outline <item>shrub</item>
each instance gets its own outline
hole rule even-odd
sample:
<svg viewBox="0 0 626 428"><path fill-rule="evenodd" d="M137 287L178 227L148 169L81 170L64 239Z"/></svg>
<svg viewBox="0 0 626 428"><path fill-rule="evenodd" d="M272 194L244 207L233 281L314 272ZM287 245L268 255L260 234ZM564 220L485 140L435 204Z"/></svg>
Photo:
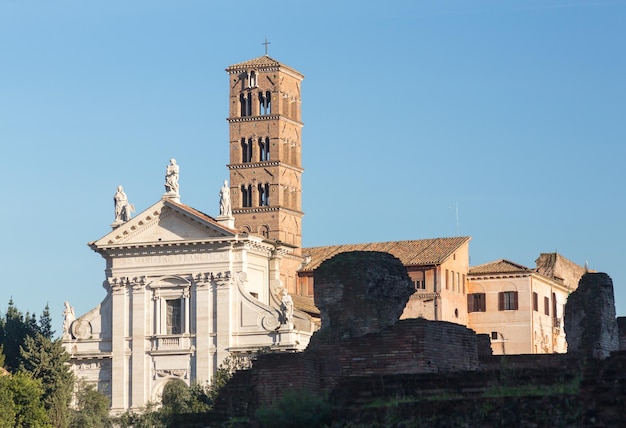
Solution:
<svg viewBox="0 0 626 428"><path fill-rule="evenodd" d="M306 391L286 391L284 395L271 406L259 408L256 412L256 418L262 427L273 427L277 426L284 427L320 427L330 422L332 407L325 398L318 397Z"/></svg>

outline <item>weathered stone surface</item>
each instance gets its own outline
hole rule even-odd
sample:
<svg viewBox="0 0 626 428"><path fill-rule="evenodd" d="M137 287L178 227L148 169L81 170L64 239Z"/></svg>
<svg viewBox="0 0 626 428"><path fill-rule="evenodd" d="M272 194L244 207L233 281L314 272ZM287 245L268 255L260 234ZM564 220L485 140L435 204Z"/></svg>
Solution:
<svg viewBox="0 0 626 428"><path fill-rule="evenodd" d="M339 254L321 264L315 272L315 302L321 313L321 328L334 337L359 337L369 333L377 332L397 322L410 296L415 291L406 270L400 261L390 254L381 252L356 251Z"/></svg>
<svg viewBox="0 0 626 428"><path fill-rule="evenodd" d="M611 279L606 273L586 273L580 280L577 290L570 295L566 304L564 324L568 346L568 353L576 354L582 357L587 357L603 359L609 356L611 352L619 349L619 337L614 300L613 284Z"/></svg>
<svg viewBox="0 0 626 428"><path fill-rule="evenodd" d="M619 336L619 350L622 351L626 351L626 317L618 317L617 320Z"/></svg>

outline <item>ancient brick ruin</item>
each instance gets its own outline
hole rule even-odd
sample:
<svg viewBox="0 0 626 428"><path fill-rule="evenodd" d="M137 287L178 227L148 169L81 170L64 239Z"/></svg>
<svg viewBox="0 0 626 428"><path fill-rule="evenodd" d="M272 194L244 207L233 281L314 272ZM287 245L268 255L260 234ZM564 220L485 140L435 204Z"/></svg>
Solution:
<svg viewBox="0 0 626 428"><path fill-rule="evenodd" d="M568 346L568 353L582 357L589 357L602 359L608 357L610 353L619 349L619 335L614 300L613 284L611 279L606 273L585 273L581 279L577 288L569 297L566 303L564 325Z"/></svg>
<svg viewBox="0 0 626 428"><path fill-rule="evenodd" d="M254 420L254 409L276 402L286 391L308 391L320 397L326 397L335 405L334 420L369 426L387 426L389 418L404 418L425 427L436 426L626 426L623 403L626 398L626 352L618 351L618 332L613 299L612 282L606 274L586 274L581 281L578 295L573 294L566 309L565 324L573 352L565 354L527 355L490 355L488 337L478 335L463 326L447 322L410 319L395 322L410 293L406 284L406 273L398 260L385 253L341 253L320 267L316 277L316 302L321 311L324 328L314 335L308 348L300 354L260 354L251 370L237 372L219 396L213 416L217 420L244 416ZM510 388L558 391L545 395L489 396L495 390ZM413 397L415 401L379 408L363 405L377 400L393 400L399 397Z"/></svg>

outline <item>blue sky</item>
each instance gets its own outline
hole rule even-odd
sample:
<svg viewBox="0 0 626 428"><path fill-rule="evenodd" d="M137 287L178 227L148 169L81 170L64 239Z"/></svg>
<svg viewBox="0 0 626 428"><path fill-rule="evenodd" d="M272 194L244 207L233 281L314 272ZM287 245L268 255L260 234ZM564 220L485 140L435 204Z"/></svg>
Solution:
<svg viewBox="0 0 626 428"><path fill-rule="evenodd" d="M608 273L614 280L618 315L626 315L625 229L626 137L626 1L503 0L362 1L218 2L193 0L163 1L43 1L0 0L0 138L3 182L0 311L4 312L11 296L20 310L40 312L48 301L59 333L63 301L68 299L81 315L103 299L104 260L85 245L107 233L113 220L113 194L120 183L139 212L159 200L163 190L163 174L169 158L176 157L181 169L181 201L214 216L218 215L218 191L228 175L228 83L226 66L262 55L264 36L270 41L269 55L306 75L303 85L304 246L469 235L472 266L503 258L531 267L540 253L557 251L574 262Z"/></svg>

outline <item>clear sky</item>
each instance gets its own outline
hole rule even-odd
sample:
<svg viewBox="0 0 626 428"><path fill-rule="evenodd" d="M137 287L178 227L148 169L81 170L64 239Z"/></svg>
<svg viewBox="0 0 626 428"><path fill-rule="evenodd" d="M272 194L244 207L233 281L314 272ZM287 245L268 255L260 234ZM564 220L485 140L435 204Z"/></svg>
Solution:
<svg viewBox="0 0 626 428"><path fill-rule="evenodd" d="M139 212L161 199L166 165L173 156L181 167L181 201L215 217L218 213L218 194L222 181L228 178L228 79L226 66L264 55L263 39L269 38L269 55L303 73L304 246L470 235L471 266L504 258L532 268L539 253L556 251L575 262L609 274L615 283L617 314L626 316L626 199L626 1L578 0L488 0L286 1L115 0L0 0L0 143L2 150L2 210L3 241L0 247L0 311L4 313L10 296L21 310L39 313L49 301L59 334L63 302L68 299L80 315L102 301L105 261L85 245L107 234L114 216L112 196L120 183Z"/></svg>

